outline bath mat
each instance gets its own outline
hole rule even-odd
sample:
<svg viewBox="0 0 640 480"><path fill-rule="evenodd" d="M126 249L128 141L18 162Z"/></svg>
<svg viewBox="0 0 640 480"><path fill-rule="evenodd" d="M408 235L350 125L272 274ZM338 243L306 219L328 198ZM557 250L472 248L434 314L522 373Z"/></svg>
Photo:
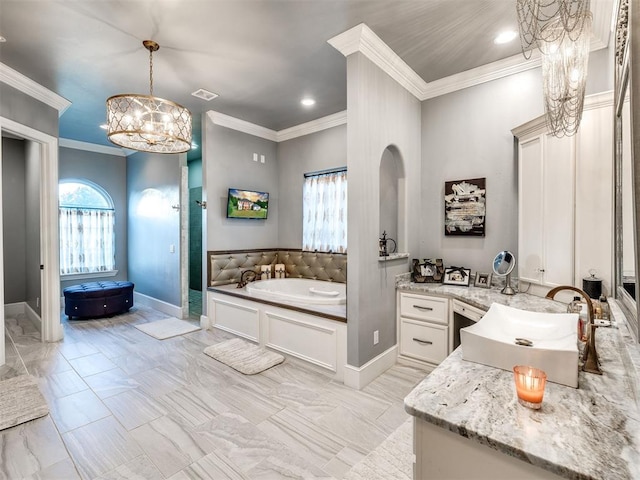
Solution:
<svg viewBox="0 0 640 480"><path fill-rule="evenodd" d="M259 373L283 362L285 356L260 348L259 346L239 338L235 338L205 348L204 353L240 372L246 375L251 375Z"/></svg>
<svg viewBox="0 0 640 480"><path fill-rule="evenodd" d="M30 375L20 375L0 382L0 431L46 415L50 412L45 399L41 393L35 380Z"/></svg>
<svg viewBox="0 0 640 480"><path fill-rule="evenodd" d="M408 419L374 450L358 463L345 475L344 480L384 480L392 478L399 480L411 480L413 476L413 426L412 417Z"/></svg>
<svg viewBox="0 0 640 480"><path fill-rule="evenodd" d="M142 324L134 325L134 327L146 334L151 336L157 339L162 340L200 330L200 327L195 326L188 322L174 317L169 317L169 318Z"/></svg>

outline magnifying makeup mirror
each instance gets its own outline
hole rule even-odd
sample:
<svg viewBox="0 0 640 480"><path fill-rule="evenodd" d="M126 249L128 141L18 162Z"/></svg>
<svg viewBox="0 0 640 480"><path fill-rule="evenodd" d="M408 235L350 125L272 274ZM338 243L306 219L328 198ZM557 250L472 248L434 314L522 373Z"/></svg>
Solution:
<svg viewBox="0 0 640 480"><path fill-rule="evenodd" d="M498 276L506 276L505 286L500 292L506 295L513 295L517 292L510 286L511 274L516 264L515 256L510 251L501 251L495 256L493 263L493 272Z"/></svg>

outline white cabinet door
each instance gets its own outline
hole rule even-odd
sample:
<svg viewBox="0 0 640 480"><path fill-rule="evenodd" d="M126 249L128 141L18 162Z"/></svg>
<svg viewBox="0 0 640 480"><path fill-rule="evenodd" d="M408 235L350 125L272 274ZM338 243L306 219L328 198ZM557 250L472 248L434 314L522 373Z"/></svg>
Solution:
<svg viewBox="0 0 640 480"><path fill-rule="evenodd" d="M575 209L574 200L574 160L575 156L573 139L569 137L556 138L551 135L545 135L545 157L543 165L544 172L543 179L543 256L544 260L543 264L542 283L548 286L571 285L573 281L574 249L574 213Z"/></svg>
<svg viewBox="0 0 640 480"><path fill-rule="evenodd" d="M567 138L557 138L543 133L519 144L519 278L524 281L551 286L573 283L573 225L574 203L573 142Z"/></svg>

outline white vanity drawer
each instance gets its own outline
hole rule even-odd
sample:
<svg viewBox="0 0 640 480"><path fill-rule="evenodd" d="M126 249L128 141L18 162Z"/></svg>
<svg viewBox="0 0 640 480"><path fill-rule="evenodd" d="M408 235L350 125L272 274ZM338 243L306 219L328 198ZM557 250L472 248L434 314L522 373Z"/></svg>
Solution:
<svg viewBox="0 0 640 480"><path fill-rule="evenodd" d="M486 312L482 310L467 304L458 300L454 299L452 302L453 306L453 311L465 317L477 322L484 316Z"/></svg>
<svg viewBox="0 0 640 480"><path fill-rule="evenodd" d="M448 327L440 325L430 324L406 318L401 318L400 354L420 360L426 361L434 364L438 364L446 358L448 354Z"/></svg>
<svg viewBox="0 0 640 480"><path fill-rule="evenodd" d="M433 297L401 293L400 296L400 316L426 320L439 323L444 325L448 324L448 299L439 297Z"/></svg>

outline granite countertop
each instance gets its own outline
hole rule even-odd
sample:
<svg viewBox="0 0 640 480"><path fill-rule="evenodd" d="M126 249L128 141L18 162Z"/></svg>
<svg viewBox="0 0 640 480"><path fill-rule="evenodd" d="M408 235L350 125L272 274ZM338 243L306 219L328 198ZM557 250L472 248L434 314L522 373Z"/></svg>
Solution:
<svg viewBox="0 0 640 480"><path fill-rule="evenodd" d="M576 479L640 479L640 412L637 401L637 366L627 353L637 349L628 347L629 335L624 322L597 329L596 344L603 376L580 372L578 389L547 382L542 408L537 411L523 407L517 401L512 373L463 360L461 346L446 359L405 398L405 411L416 417L567 478ZM398 289L453 297L486 310L493 301L528 310L566 312L566 305L557 302L524 294L509 297L500 294L499 290L435 285L415 284L399 280ZM621 312L612 301L614 317L619 320Z"/></svg>
<svg viewBox="0 0 640 480"><path fill-rule="evenodd" d="M403 291L425 293L457 299L483 310L487 311L493 302L524 310L551 313L566 313L567 308L565 304L552 300L524 293L513 295L503 295L500 287L483 288L471 286L467 287L432 283L414 283L410 281L409 274L397 275L396 288Z"/></svg>

